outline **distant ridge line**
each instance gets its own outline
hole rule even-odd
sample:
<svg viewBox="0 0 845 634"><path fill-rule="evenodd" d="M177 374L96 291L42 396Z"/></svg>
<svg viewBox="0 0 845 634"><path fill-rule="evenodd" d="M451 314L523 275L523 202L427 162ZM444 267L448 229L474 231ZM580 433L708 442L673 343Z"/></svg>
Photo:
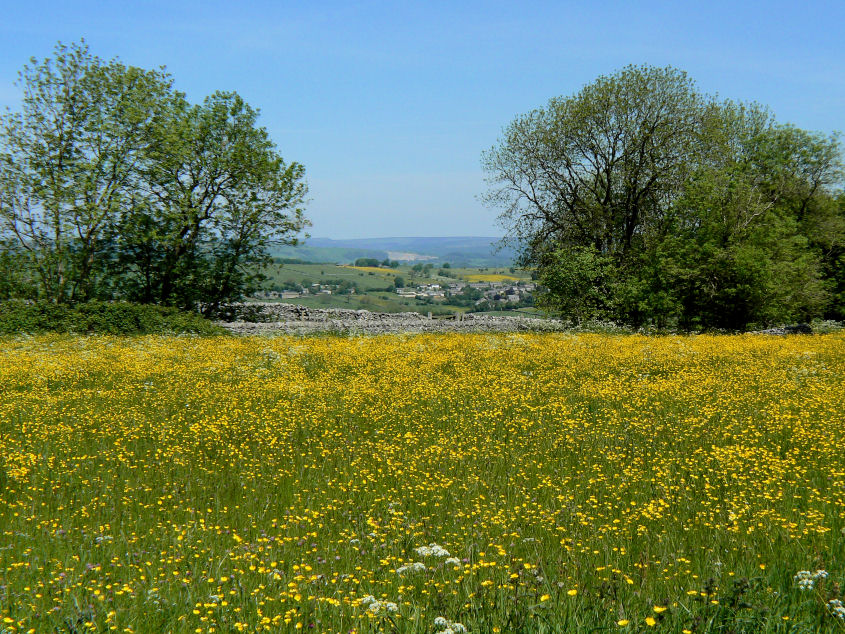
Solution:
<svg viewBox="0 0 845 634"><path fill-rule="evenodd" d="M296 247L282 246L273 249L273 255L280 257L300 258L307 261L347 263L358 258L371 258L388 259L390 253L417 254L433 262L449 263L460 266L481 267L512 266L514 259L514 251L507 247L499 247L501 238L493 236L454 236L452 237L412 237L335 239L331 238L308 238Z"/></svg>

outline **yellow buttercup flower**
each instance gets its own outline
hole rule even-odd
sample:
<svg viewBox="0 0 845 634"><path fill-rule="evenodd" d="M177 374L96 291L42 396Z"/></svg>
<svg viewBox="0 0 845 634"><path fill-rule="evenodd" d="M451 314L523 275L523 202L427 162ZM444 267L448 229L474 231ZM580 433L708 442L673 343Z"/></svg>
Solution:
<svg viewBox="0 0 845 634"><path fill-rule="evenodd" d="M302 631L383 631L406 619L434 632L441 618L454 632L506 628L487 607L516 601L520 609L572 597L568 609L538 608L554 632L597 626L616 615L618 627L673 627L666 613L688 608L690 621L712 610L734 577L759 575L773 539L781 540L783 566L805 569L807 551L831 558L842 538L837 511L845 481L845 454L837 443L845 404L845 333L799 338L745 336L664 337L507 333L355 337L146 337L68 336L0 337L0 528L8 547L0 552L5 591L16 598L14 617L0 609L0 626L25 632L55 608L57 593L82 605L103 605L102 618L109 628L160 627L155 606L171 606L176 630L207 632L225 622L235 631L272 631L302 623ZM622 619L644 596L662 601L645 614ZM775 615L781 600L764 593L757 599Z"/></svg>

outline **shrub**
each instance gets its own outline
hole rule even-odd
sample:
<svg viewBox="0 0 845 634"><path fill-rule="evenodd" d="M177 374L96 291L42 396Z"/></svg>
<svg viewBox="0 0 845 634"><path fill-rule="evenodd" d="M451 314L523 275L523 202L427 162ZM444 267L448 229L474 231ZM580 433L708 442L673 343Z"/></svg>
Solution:
<svg viewBox="0 0 845 634"><path fill-rule="evenodd" d="M142 334L167 333L174 334L190 333L206 335L221 334L223 330L201 316L169 307L118 302L92 302L74 305L56 304L44 302L26 302L18 300L0 302L0 334L56 332L65 333Z"/></svg>

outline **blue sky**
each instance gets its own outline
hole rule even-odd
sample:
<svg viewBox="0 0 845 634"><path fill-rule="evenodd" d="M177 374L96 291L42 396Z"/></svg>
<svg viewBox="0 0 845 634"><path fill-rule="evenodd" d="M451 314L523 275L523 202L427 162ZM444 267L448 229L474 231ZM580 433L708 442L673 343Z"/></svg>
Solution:
<svg viewBox="0 0 845 634"><path fill-rule="evenodd" d="M476 200L485 189L479 154L495 143L501 131L516 115L544 105L550 97L571 94L594 79L631 63L675 66L687 71L704 92L740 100L754 100L770 106L780 121L827 133L845 128L845 1L822 2L428 2L144 2L132 2L7 2L0 23L0 106L17 107L16 73L30 57L48 57L57 41L70 42L85 38L94 54L147 68L165 65L193 102L218 89L235 90L262 112L262 120L285 158L305 164L311 191L308 211L314 236L338 238L402 236L501 235L494 212Z"/></svg>

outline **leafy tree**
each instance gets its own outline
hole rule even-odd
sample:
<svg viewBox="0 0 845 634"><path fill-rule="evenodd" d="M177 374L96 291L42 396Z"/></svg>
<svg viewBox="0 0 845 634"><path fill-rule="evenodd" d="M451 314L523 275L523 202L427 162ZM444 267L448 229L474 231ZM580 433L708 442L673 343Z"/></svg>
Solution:
<svg viewBox="0 0 845 634"><path fill-rule="evenodd" d="M377 258L359 258L355 260L354 266L362 267L378 267L380 263Z"/></svg>
<svg viewBox="0 0 845 634"><path fill-rule="evenodd" d="M577 246L544 252L541 266L545 272L544 283L555 291L542 296L541 305L552 310L566 315L578 321L611 318L615 316L615 308L613 304L613 286L616 281L617 273L613 259L598 252L594 246Z"/></svg>
<svg viewBox="0 0 845 634"><path fill-rule="evenodd" d="M548 106L519 117L507 128L501 143L484 154L483 164L495 188L486 195L487 202L503 209L501 217L523 248L523 262L534 263L550 242L573 246L592 246L598 252L622 257L643 240L645 232L658 228L690 170L688 147L701 123L703 99L683 72L674 69L630 66L614 76L601 77L574 96L551 99Z"/></svg>
<svg viewBox="0 0 845 634"><path fill-rule="evenodd" d="M685 184L683 195L674 208L669 231L651 259L664 262L665 287L671 288L682 306L681 315L686 324L742 329L748 324L804 320L823 314L829 302L829 284L824 278L824 251L844 242L829 192L840 176L837 140L776 124L764 109L724 103L707 131L708 152L693 176ZM821 224L829 229L824 234L816 228Z"/></svg>
<svg viewBox="0 0 845 634"><path fill-rule="evenodd" d="M258 112L235 93L219 92L205 99L204 104L191 106L178 94L172 97L150 144L150 160L140 175L144 187L121 228L121 248L127 269L140 282L138 299L188 307L202 301L210 311L256 287L261 265L269 262L268 247L273 241L292 243L291 236L306 226L301 205L307 190L302 180L305 169L297 163L286 164L277 152L265 129L257 126Z"/></svg>
<svg viewBox="0 0 845 634"><path fill-rule="evenodd" d="M845 232L845 193L840 193L836 202L836 209L830 213L830 234L838 237L836 241L831 241L830 246L820 245L823 250L822 265L825 279L829 282L832 299L825 316L832 319L845 321L845 241L841 237Z"/></svg>
<svg viewBox="0 0 845 634"><path fill-rule="evenodd" d="M18 298L29 298L35 296L36 292L33 281L30 277L30 271L21 267L21 263L25 261L25 255L21 253L21 247L16 241L9 240L0 242L0 301Z"/></svg>
<svg viewBox="0 0 845 634"><path fill-rule="evenodd" d="M0 119L0 221L7 237L13 238L25 255L21 263L32 269L38 281L38 295L53 302L84 300L93 296L98 251L105 233L117 224L120 214L136 184L136 169L142 161L164 95L170 91L170 78L162 71L148 71L126 66L115 60L105 62L91 55L86 44L57 45L53 59L33 60L20 71L18 83L24 94L21 111L8 113Z"/></svg>
<svg viewBox="0 0 845 634"><path fill-rule="evenodd" d="M294 236L307 225L301 206L306 192L302 165L282 161L265 129L257 125L258 112L234 93L217 92L199 105L188 104L164 70L147 71L91 56L85 44L57 45L54 58L24 66L19 79L24 95L21 111L7 114L0 121L0 230L6 260L13 255L35 284L34 294L57 303L118 298L192 307L202 301L210 310L256 287L272 241L294 243Z"/></svg>
<svg viewBox="0 0 845 634"><path fill-rule="evenodd" d="M835 195L842 181L841 148L837 139L778 124L764 107L718 101L699 92L686 74L675 69L630 66L611 76L601 77L573 96L552 99L547 106L517 118L506 130L499 144L484 154L483 161L491 187L485 200L499 209L510 240L520 246L521 264L532 267L548 294L541 300L546 307L575 318L609 318L636 324L744 328L753 323L796 320L835 312L845 221Z"/></svg>
<svg viewBox="0 0 845 634"><path fill-rule="evenodd" d="M406 283L404 277L397 275L394 277L393 284L394 288L404 288Z"/></svg>

